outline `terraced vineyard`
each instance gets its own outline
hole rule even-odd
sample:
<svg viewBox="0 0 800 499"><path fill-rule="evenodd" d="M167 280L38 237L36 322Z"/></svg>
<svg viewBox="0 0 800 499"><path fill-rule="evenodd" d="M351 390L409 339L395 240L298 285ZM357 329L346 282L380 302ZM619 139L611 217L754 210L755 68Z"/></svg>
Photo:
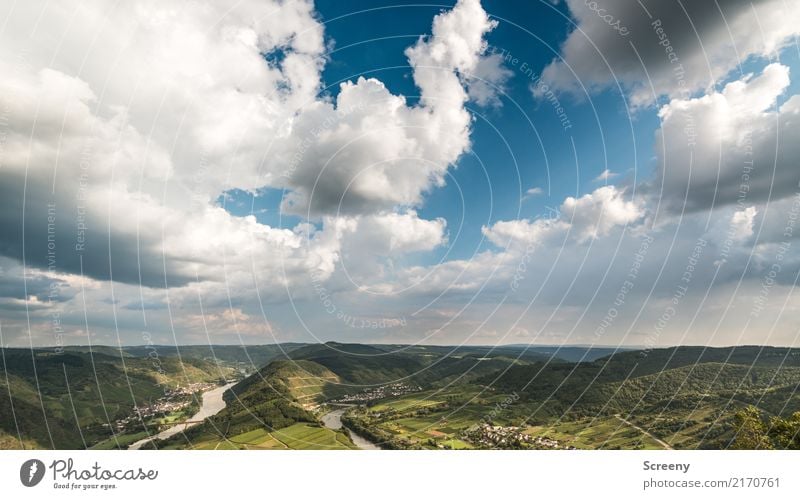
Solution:
<svg viewBox="0 0 800 499"><path fill-rule="evenodd" d="M344 433L331 430L307 423L298 423L288 427L270 432L264 429L258 429L243 433L227 439L209 439L199 440L191 446L196 449L213 450L225 449L230 450L240 449L249 450L284 450L288 449L309 450L318 450L322 449L335 450L342 450L355 449L355 446Z"/></svg>

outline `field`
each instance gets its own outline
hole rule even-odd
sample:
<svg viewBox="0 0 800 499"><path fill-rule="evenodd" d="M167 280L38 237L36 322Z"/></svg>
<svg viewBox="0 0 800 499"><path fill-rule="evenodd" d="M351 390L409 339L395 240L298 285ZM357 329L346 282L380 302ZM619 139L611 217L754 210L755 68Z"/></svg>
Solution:
<svg viewBox="0 0 800 499"><path fill-rule="evenodd" d="M128 433L117 435L116 440L112 437L102 441L89 448L96 450L127 449L128 446L137 441L148 437L148 433L144 431L133 433ZM150 435L155 434L152 431Z"/></svg>
<svg viewBox="0 0 800 499"><path fill-rule="evenodd" d="M603 418L587 418L579 421L557 422L551 425L532 426L523 431L527 435L546 437L565 442L579 449L636 449L659 450L665 448L655 438L644 431L635 428L615 417L607 417Z"/></svg>
<svg viewBox="0 0 800 499"><path fill-rule="evenodd" d="M546 416L537 404L516 401L505 394L501 394L475 386L459 386L444 390L434 390L378 402L367 409L361 409L354 414L367 426L375 429L381 437L400 443L402 447L434 449L466 449L478 447L474 438L469 438L479 426L486 423L500 427L516 427L521 434L556 440L562 445L583 449L662 449L671 447L648 430L650 426L648 421L609 415L562 421L556 418ZM528 420L530 415L542 413L536 424ZM696 435L686 435L690 441Z"/></svg>
<svg viewBox="0 0 800 499"><path fill-rule="evenodd" d="M292 449L301 450L340 450L355 449L356 447L344 433L306 423L298 423L288 427L270 432L265 429L258 429L237 435L228 439L209 439L198 442L194 445L194 449L209 450L235 450L239 449L258 450Z"/></svg>
<svg viewBox="0 0 800 499"><path fill-rule="evenodd" d="M436 406L441 401L430 399L426 399L419 396L419 394L415 394L415 396L410 396L381 402L371 407L372 412L378 412L390 410L399 411L404 411L410 409L420 409L426 407Z"/></svg>
<svg viewBox="0 0 800 499"><path fill-rule="evenodd" d="M433 390L411 394L389 400L383 400L370 406L368 410L362 409L358 417L363 418L386 438L403 442L403 446L418 447L432 449L467 449L474 448L473 444L463 438L463 433L479 424L490 411L507 397L479 387L467 385L450 387L446 390ZM499 423L508 424L508 418L499 415L496 419ZM505 416L512 416L515 412L508 410Z"/></svg>
<svg viewBox="0 0 800 499"><path fill-rule="evenodd" d="M305 407L312 407L316 405L316 402L322 395L324 387L329 383L339 383L339 378L331 374L326 374L315 376L308 373L300 372L299 375L287 376L284 379L288 388L290 393Z"/></svg>
<svg viewBox="0 0 800 499"><path fill-rule="evenodd" d="M730 426L733 421L731 411L740 410L746 406L741 403L732 403L730 411L726 414L720 414L718 407L723 404L706 403L695 406L690 409L663 413L659 412L638 414L629 419L639 426L648 428L651 433L664 440L671 446L677 449L712 448L717 448L715 441L721 436L730 438Z"/></svg>

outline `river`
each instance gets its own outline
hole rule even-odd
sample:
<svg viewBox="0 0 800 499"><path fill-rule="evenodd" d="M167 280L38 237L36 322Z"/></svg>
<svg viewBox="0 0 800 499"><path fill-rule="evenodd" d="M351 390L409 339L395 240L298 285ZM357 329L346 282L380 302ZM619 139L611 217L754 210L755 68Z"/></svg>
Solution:
<svg viewBox="0 0 800 499"><path fill-rule="evenodd" d="M346 409L347 408L337 409L324 415L321 419L325 427L334 430L340 430L343 426L341 418ZM380 447L379 447L370 441L362 437L345 427L351 439L360 449L367 450L380 450Z"/></svg>
<svg viewBox="0 0 800 499"><path fill-rule="evenodd" d="M201 421L216 414L225 408L226 404L223 398L223 393L236 383L231 383L203 392L201 406L197 413L188 418L189 421L196 421L193 423L185 424L176 424L157 434L138 441L129 446L128 450L137 450L147 443L156 439L162 440L170 437L186 429L196 425Z"/></svg>

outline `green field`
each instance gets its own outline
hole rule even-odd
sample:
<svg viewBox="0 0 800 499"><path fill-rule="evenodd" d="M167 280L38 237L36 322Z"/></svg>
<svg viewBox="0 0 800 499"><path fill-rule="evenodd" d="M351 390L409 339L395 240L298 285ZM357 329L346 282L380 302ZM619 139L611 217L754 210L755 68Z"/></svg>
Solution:
<svg viewBox="0 0 800 499"><path fill-rule="evenodd" d="M557 422L552 425L532 426L525 430L524 433L534 436L546 437L565 442L579 449L640 449L659 450L665 448L651 436L626 424L617 418L611 417L603 418L589 418L579 421Z"/></svg>
<svg viewBox="0 0 800 499"><path fill-rule="evenodd" d="M194 449L209 450L234 450L238 449L259 450L293 449L298 450L342 450L355 449L356 447L344 433L307 423L298 423L291 426L270 432L265 429L257 429L226 439L214 439L202 440L194 445Z"/></svg>
<svg viewBox="0 0 800 499"><path fill-rule="evenodd" d="M102 441L89 448L96 450L127 449L128 446L139 440L146 438L155 432L148 433L144 431L133 433L126 433L117 435L115 440L113 437Z"/></svg>
<svg viewBox="0 0 800 499"><path fill-rule="evenodd" d="M342 433L325 428L309 425L304 423L300 423L271 433L270 435L292 449L340 449L355 448L347 436Z"/></svg>

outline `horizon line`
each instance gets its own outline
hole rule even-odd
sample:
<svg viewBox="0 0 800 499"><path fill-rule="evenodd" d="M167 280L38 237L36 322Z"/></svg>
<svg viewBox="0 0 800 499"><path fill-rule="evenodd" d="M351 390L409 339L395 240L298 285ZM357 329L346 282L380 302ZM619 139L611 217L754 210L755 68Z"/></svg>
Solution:
<svg viewBox="0 0 800 499"><path fill-rule="evenodd" d="M485 344L468 344L464 345L450 344L430 344L363 342L345 342L330 340L322 342L307 342L289 341L283 342L246 344L236 343L222 343L200 344L195 343L179 344L139 344L119 345L97 344L81 344L26 346L16 346L6 345L0 347L4 349L29 349L27 350L70 348L80 347L89 349L102 348L121 349L143 347L171 347L175 348L186 347L252 347L286 345L292 344L297 345L323 345L331 343L346 345L374 345L414 347L446 347L467 348L472 347L495 348L511 347L530 348L595 348L639 350L650 350L683 347L727 348L742 347L800 348L800 346L767 344L748 344L711 345L697 344L645 345L599 345L582 343L568 344L545 344L507 343L495 345Z"/></svg>

